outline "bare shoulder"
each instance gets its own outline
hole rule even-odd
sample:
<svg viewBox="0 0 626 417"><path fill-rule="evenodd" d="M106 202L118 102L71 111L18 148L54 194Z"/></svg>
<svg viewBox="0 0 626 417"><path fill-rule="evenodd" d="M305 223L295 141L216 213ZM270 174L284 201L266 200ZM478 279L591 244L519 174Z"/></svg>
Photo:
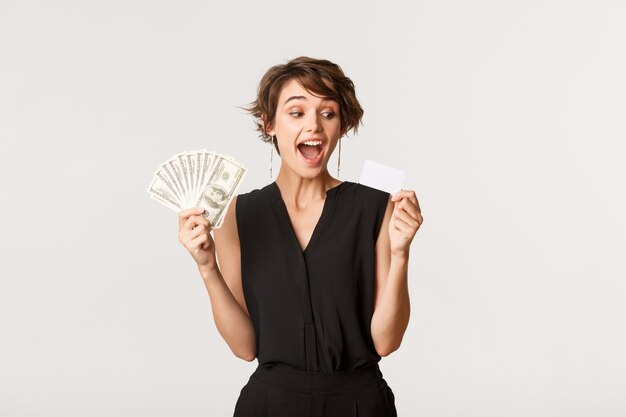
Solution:
<svg viewBox="0 0 626 417"><path fill-rule="evenodd" d="M249 315L245 301L242 285L241 274L241 257L240 244L237 226L236 213L237 195L231 201L224 218L222 226L218 229L213 229L217 261L222 275L227 285L237 301L244 311Z"/></svg>

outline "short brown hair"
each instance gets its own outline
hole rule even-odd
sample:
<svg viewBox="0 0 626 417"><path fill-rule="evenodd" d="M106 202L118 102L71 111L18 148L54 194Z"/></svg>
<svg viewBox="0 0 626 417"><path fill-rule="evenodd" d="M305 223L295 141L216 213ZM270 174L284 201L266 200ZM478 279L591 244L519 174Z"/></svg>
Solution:
<svg viewBox="0 0 626 417"><path fill-rule="evenodd" d="M353 82L346 76L340 66L328 60L300 56L284 64L275 65L268 70L262 78L258 86L257 99L243 109L249 112L255 118L256 130L260 132L260 138L267 143L273 139L263 130L263 121L266 127L272 126L275 120L278 99L283 86L292 79L296 79L306 90L315 95L334 100L340 105L340 126L341 137L351 129L358 134L358 126L362 121L364 112L357 99Z"/></svg>

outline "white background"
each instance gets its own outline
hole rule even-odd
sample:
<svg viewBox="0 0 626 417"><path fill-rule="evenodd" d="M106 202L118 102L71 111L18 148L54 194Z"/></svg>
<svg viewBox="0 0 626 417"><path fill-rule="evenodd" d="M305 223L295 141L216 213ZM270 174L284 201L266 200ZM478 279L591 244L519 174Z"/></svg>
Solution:
<svg viewBox="0 0 626 417"><path fill-rule="evenodd" d="M354 82L366 115L360 133L343 139L340 179L357 181L365 158L407 170L405 188L416 190L425 220L412 245L410 270L411 320L401 348L380 362L401 417L626 416L626 195L626 28L626 4L622 1L487 1L347 2L65 1L1 1L0 6L0 122L2 197L0 201L0 416L229 416L240 391L257 364L236 359L214 327L208 295L191 257L177 240L177 215L148 197L146 188L157 165L179 151L206 148L233 156L250 170L240 193L269 184L269 146L258 139L250 116L238 109L254 99L260 77L271 66L303 54L337 62ZM336 154L328 166L336 176ZM274 174L281 162L274 153Z"/></svg>

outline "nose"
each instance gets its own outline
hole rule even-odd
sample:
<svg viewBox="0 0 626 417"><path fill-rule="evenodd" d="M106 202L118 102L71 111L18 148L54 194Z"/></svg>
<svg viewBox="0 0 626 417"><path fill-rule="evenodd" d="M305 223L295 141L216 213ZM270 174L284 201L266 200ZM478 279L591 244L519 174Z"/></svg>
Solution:
<svg viewBox="0 0 626 417"><path fill-rule="evenodd" d="M316 132L320 130L321 126L319 119L320 116L314 112L311 112L312 116L307 120L307 126L306 131L309 132Z"/></svg>

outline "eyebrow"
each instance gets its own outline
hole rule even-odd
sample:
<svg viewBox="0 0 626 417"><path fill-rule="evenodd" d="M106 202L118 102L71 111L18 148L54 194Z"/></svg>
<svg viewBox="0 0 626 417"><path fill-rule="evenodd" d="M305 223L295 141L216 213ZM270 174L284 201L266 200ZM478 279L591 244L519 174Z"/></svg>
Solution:
<svg viewBox="0 0 626 417"><path fill-rule="evenodd" d="M283 105L286 105L289 101L298 99L302 99L306 100L308 99L304 96L291 96L285 101ZM332 101L332 99L324 98L322 98L321 101Z"/></svg>
<svg viewBox="0 0 626 417"><path fill-rule="evenodd" d="M303 96L290 96L284 103L285 106L289 101L298 99L302 99L307 100L307 98Z"/></svg>

